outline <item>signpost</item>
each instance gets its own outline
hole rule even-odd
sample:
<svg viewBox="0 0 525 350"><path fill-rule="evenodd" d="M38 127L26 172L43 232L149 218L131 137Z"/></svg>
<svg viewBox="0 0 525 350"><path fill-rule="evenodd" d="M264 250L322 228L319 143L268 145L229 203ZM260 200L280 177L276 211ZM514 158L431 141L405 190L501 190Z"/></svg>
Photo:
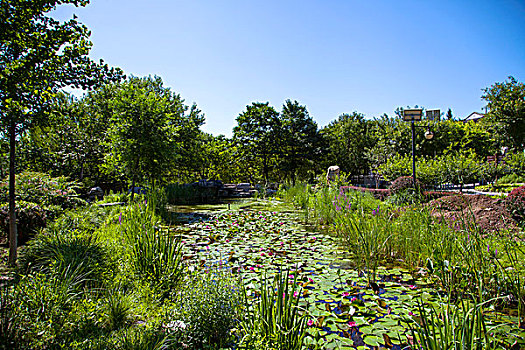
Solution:
<svg viewBox="0 0 525 350"><path fill-rule="evenodd" d="M441 114L440 109L434 109L430 110L426 110L426 118L427 120L436 121L440 121Z"/></svg>
<svg viewBox="0 0 525 350"><path fill-rule="evenodd" d="M421 109L407 109L403 110L403 117L404 121L420 121L421 119L423 110Z"/></svg>
<svg viewBox="0 0 525 350"><path fill-rule="evenodd" d="M403 120L411 122L412 140L412 162L413 178L414 186L416 183L416 174L415 153L415 127L416 129L415 121L421 121L422 116L423 112L423 109L404 109L403 112ZM429 139L429 140L433 138L433 134L429 128L425 134L425 138ZM427 119L428 117L428 110L427 112ZM437 110L437 111L439 115L439 110ZM418 126L421 127L423 126Z"/></svg>

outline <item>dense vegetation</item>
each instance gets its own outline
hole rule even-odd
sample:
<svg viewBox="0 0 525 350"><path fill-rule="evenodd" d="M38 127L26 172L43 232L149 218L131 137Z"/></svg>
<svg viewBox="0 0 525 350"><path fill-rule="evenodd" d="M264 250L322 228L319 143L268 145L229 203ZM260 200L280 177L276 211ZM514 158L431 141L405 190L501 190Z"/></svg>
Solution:
<svg viewBox="0 0 525 350"><path fill-rule="evenodd" d="M0 223L3 243L10 242L9 269L3 269L0 281L0 347L7 349L302 349L374 346L453 349L522 347L525 306L523 232L525 212L525 156L524 152L525 85L510 77L483 90L490 111L481 121L465 123L455 119L450 108L444 121L422 121L436 132L433 140L424 139L423 131L416 133L418 182L412 182L410 128L402 119L402 106L393 114L370 119L357 112L343 114L321 129L303 104L286 99L280 111L266 102L253 102L238 114L232 137L208 135L201 130L206 118L195 104L188 106L180 95L164 85L161 77L125 77L121 70L89 59L89 30L75 19L62 23L47 16L58 4L87 5L89 0L0 0ZM290 187L278 194L289 204L270 202L270 210L236 210L200 216L188 225L176 224L167 204L174 201L192 202L202 194L180 184L201 179L217 179L225 182L280 183ZM503 204L509 214L504 228L490 233L464 214L451 220L434 215L438 208L423 203L444 194L426 191L447 183L462 185L473 182L493 183L488 190L511 192ZM367 173L392 182L391 188L374 191L377 197L350 189L346 180ZM102 202L88 204L82 195L97 184L109 194ZM325 185L324 172L329 165L339 165L344 175L332 186ZM80 97L63 92L66 86L86 89ZM487 156L506 153L500 162L486 162ZM305 232L300 222L324 233ZM17 241L24 245L16 265ZM131 186L145 193L125 192ZM118 202L119 206L103 206L109 202Z"/></svg>

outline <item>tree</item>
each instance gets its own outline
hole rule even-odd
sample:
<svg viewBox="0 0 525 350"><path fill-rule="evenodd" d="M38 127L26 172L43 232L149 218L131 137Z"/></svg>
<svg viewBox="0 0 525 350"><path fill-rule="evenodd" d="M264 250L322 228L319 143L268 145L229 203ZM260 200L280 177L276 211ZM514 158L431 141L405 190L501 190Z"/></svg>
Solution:
<svg viewBox="0 0 525 350"><path fill-rule="evenodd" d="M278 112L267 103L254 102L246 107L246 111L242 112L236 119L238 125L234 127L233 134L234 138L245 158L245 160L253 165L260 162L262 165L262 172L265 182L269 183L269 176L270 164L278 152L279 148L281 124L278 116Z"/></svg>
<svg viewBox="0 0 525 350"><path fill-rule="evenodd" d="M286 100L284 104L280 115L282 127L281 142L282 140L281 151L281 166L284 172L292 181L294 185L298 172L302 171L304 177L310 169L315 168L315 160L320 156L320 144L321 140L317 125L313 119L309 116L306 106L302 106L296 101Z"/></svg>
<svg viewBox="0 0 525 350"><path fill-rule="evenodd" d="M351 114L343 114L337 119L321 130L321 132L327 141L329 149L328 159L330 163L325 165L336 165L340 166L341 170L350 174L362 174L368 171L370 167L363 151L371 146L371 141L369 124L360 113L355 112Z"/></svg>
<svg viewBox="0 0 525 350"><path fill-rule="evenodd" d="M504 83L496 83L485 89L482 98L488 101L488 111L487 116L488 120L496 124L508 138L510 142L509 146L522 149L525 147L525 84L517 81L514 77L510 76Z"/></svg>
<svg viewBox="0 0 525 350"><path fill-rule="evenodd" d="M446 116L447 120L451 120L449 121L453 120L453 117L452 110L449 108L446 114Z"/></svg>
<svg viewBox="0 0 525 350"><path fill-rule="evenodd" d="M183 100L169 89L164 87L162 81L159 77L149 77L143 78L131 77L125 82L116 86L116 93L110 104L112 111L108 132L109 151L106 157L105 169L109 172L119 171L131 181L134 188L136 181L145 181L153 184L163 179L184 155L184 149L193 149L187 144L193 139L204 119L200 112L194 104L190 109L183 104Z"/></svg>
<svg viewBox="0 0 525 350"><path fill-rule="evenodd" d="M9 150L10 154L9 173L10 250L9 255L9 264L14 265L16 261L17 241L15 203L15 153L17 135L27 128L43 119L57 91L66 86L73 86L79 88L86 88L107 79L119 79L122 71L111 69L102 63L96 64L88 56L91 45L88 39L90 34L86 26L79 23L75 18L63 23L45 15L59 4L72 4L76 6L86 6L90 0L42 0L38 1L16 0L0 0L0 85L0 100L1 128L4 135L9 135Z"/></svg>

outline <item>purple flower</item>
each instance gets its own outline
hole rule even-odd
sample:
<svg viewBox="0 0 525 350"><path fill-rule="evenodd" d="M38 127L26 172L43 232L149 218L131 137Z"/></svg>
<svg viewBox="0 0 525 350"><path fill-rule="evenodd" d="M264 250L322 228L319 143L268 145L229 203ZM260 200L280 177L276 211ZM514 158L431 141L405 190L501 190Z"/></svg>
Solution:
<svg viewBox="0 0 525 350"><path fill-rule="evenodd" d="M120 213L119 216L119 226L121 224L122 218L122 213Z"/></svg>

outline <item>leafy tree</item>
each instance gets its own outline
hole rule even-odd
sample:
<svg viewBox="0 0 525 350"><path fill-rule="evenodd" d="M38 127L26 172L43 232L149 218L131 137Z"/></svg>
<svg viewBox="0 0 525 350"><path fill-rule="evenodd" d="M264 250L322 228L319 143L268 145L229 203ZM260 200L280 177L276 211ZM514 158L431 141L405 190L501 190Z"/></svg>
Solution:
<svg viewBox="0 0 525 350"><path fill-rule="evenodd" d="M522 149L525 147L525 84L517 81L514 77L509 76L507 80L502 83L496 83L485 89L482 98L488 101L488 107L489 111L487 114L488 120L497 124L500 128L504 135L508 136L509 146Z"/></svg>
<svg viewBox="0 0 525 350"><path fill-rule="evenodd" d="M37 171L49 173L58 176L66 176L82 180L86 177L99 179L98 167L102 161L104 153L103 143L109 124L109 120L96 113L88 104L89 98L84 98L79 101L68 95L62 93L51 108L46 125L37 125L31 128L28 133L23 135L20 150L20 155L25 167Z"/></svg>
<svg viewBox="0 0 525 350"><path fill-rule="evenodd" d="M234 127L233 133L234 139L243 155L244 161L253 166L260 163L262 166L262 175L267 184L269 181L269 173L271 164L279 151L281 135L281 125L278 112L267 103L254 102L246 107L246 111L242 112L236 119L238 125Z"/></svg>
<svg viewBox="0 0 525 350"><path fill-rule="evenodd" d="M371 146L371 141L370 126L362 114L355 112L351 114L342 114L337 120L332 122L320 131L328 144L328 154L327 158L330 163L325 165L339 165L342 171L351 174L362 174L366 172L370 169L370 165L363 151Z"/></svg>
<svg viewBox="0 0 525 350"><path fill-rule="evenodd" d="M164 87L162 81L159 77L151 77L143 78L131 77L125 82L117 86L114 98L111 102L112 113L108 133L108 139L110 152L107 154L105 168L108 173L116 170L132 181L132 188L139 181L146 181L152 184L163 179L184 155L188 145L187 141L193 138L199 127L205 120L195 105L190 108L183 104L183 100L169 89Z"/></svg>
<svg viewBox="0 0 525 350"><path fill-rule="evenodd" d="M16 261L17 240L15 206L15 156L16 138L29 126L43 119L57 91L66 86L89 87L107 78L116 79L120 78L120 70L109 69L107 65L94 63L88 56L91 45L88 39L90 34L87 28L74 18L62 23L46 15L59 4L72 4L76 6L86 6L90 0L42 0L38 1L16 0L0 0L0 6L0 90L0 100L1 128L3 133L9 136L10 162L9 166L10 178L9 182L10 192L9 198L10 226L9 240L10 244L9 263L13 265Z"/></svg>
<svg viewBox="0 0 525 350"><path fill-rule="evenodd" d="M282 143L281 150L281 167L284 172L292 181L294 185L298 172L303 177L307 174L309 169L316 169L316 164L315 160L319 158L321 149L320 150L321 138L317 125L313 119L309 116L306 106L302 106L296 101L292 102L287 99L284 104L280 115L282 126L282 130L281 139Z"/></svg>
<svg viewBox="0 0 525 350"><path fill-rule="evenodd" d="M449 108L446 114L447 121L448 120L453 120L453 117L452 110Z"/></svg>

